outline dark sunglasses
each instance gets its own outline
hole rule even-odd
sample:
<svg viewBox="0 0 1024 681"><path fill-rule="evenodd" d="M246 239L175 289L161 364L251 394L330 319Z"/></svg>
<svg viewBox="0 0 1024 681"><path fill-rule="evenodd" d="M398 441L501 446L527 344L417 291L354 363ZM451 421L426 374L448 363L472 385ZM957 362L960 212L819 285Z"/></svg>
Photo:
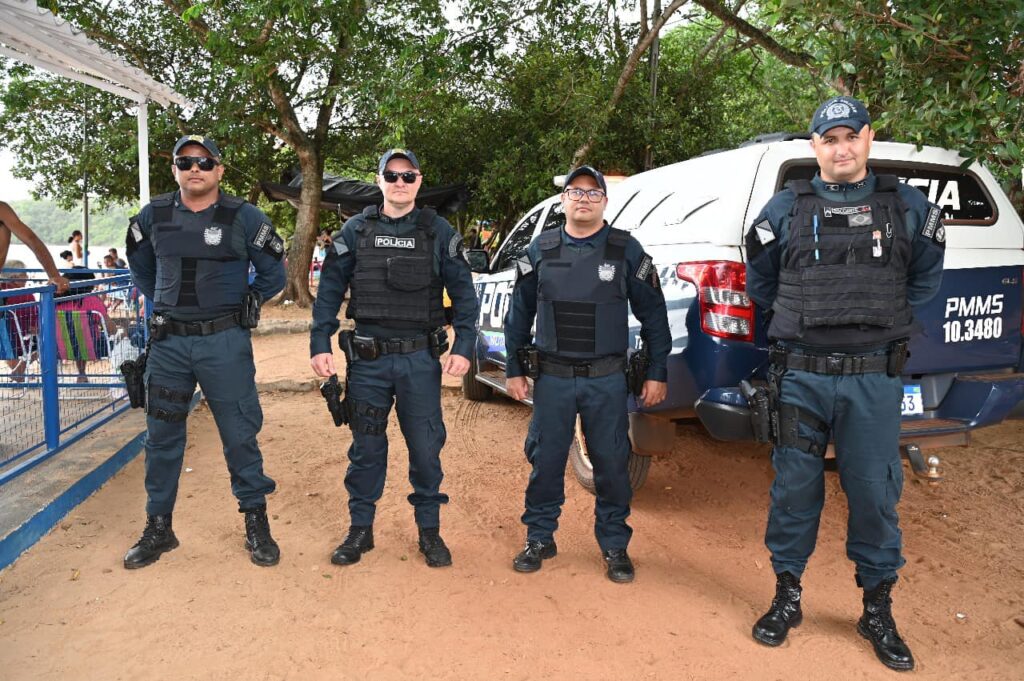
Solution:
<svg viewBox="0 0 1024 681"><path fill-rule="evenodd" d="M417 178L422 174L411 171L407 171L400 173L393 171L385 170L382 174L384 181L388 183L395 183L400 178L407 184L411 184L415 183Z"/></svg>
<svg viewBox="0 0 1024 681"><path fill-rule="evenodd" d="M175 167L181 171L187 171L191 169L193 165L197 165L201 171L212 171L218 165L218 161L212 157L192 156L181 156L174 159L173 163Z"/></svg>

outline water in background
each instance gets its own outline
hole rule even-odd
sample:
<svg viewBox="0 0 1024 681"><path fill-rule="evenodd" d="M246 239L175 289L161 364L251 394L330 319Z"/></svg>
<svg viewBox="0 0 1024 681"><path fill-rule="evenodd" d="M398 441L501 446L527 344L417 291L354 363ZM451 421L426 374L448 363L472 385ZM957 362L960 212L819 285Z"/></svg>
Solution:
<svg viewBox="0 0 1024 681"><path fill-rule="evenodd" d="M126 260L124 244L116 245L98 245L90 243L89 250L88 267L95 269L103 269L103 258L111 247L118 249L119 257ZM8 253L7 260L20 260L25 263L27 268L42 268L31 249L24 244L12 242ZM65 250L69 250L68 244L58 245L46 245L58 268L63 270L71 266L59 258L59 253Z"/></svg>

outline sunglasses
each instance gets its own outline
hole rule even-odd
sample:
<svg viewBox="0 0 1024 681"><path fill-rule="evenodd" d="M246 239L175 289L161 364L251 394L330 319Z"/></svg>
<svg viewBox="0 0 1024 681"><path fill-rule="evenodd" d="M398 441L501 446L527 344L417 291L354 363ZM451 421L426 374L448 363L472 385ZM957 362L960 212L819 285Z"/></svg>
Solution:
<svg viewBox="0 0 1024 681"><path fill-rule="evenodd" d="M395 183L400 178L407 184L411 184L415 183L417 178L421 176L421 174L412 171L398 172L386 170L382 174L384 181L388 183Z"/></svg>
<svg viewBox="0 0 1024 681"><path fill-rule="evenodd" d="M571 188L564 191L564 192L569 199L577 202L582 200L585 195L590 202L597 202L603 199L607 195L604 191L597 189L584 190L577 188Z"/></svg>
<svg viewBox="0 0 1024 681"><path fill-rule="evenodd" d="M193 156L181 156L174 159L173 164L179 171L187 171L191 169L193 165L197 165L201 171L211 171L219 164L217 160L211 157Z"/></svg>

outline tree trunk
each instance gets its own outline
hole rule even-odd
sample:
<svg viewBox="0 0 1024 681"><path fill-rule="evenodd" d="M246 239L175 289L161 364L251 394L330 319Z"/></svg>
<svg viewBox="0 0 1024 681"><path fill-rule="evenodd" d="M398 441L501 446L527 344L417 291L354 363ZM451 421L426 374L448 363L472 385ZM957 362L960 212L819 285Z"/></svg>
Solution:
<svg viewBox="0 0 1024 681"><path fill-rule="evenodd" d="M323 159L319 149L307 149L299 153L300 168L303 176L299 207L297 212L295 232L287 254L287 279L282 300L291 300L300 307L306 308L311 306L313 298L309 289L309 271L316 239L320 226L320 207L323 179Z"/></svg>

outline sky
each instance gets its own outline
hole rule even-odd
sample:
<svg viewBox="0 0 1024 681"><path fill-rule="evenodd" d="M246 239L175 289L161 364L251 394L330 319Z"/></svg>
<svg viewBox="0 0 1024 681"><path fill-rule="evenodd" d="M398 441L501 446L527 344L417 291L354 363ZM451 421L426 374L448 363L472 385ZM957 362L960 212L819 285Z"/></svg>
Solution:
<svg viewBox="0 0 1024 681"><path fill-rule="evenodd" d="M5 149L0 149L0 200L9 201L21 200L30 198L30 191L32 188L32 183L24 180L14 178L12 174L12 170L14 163L14 159L11 153Z"/></svg>

